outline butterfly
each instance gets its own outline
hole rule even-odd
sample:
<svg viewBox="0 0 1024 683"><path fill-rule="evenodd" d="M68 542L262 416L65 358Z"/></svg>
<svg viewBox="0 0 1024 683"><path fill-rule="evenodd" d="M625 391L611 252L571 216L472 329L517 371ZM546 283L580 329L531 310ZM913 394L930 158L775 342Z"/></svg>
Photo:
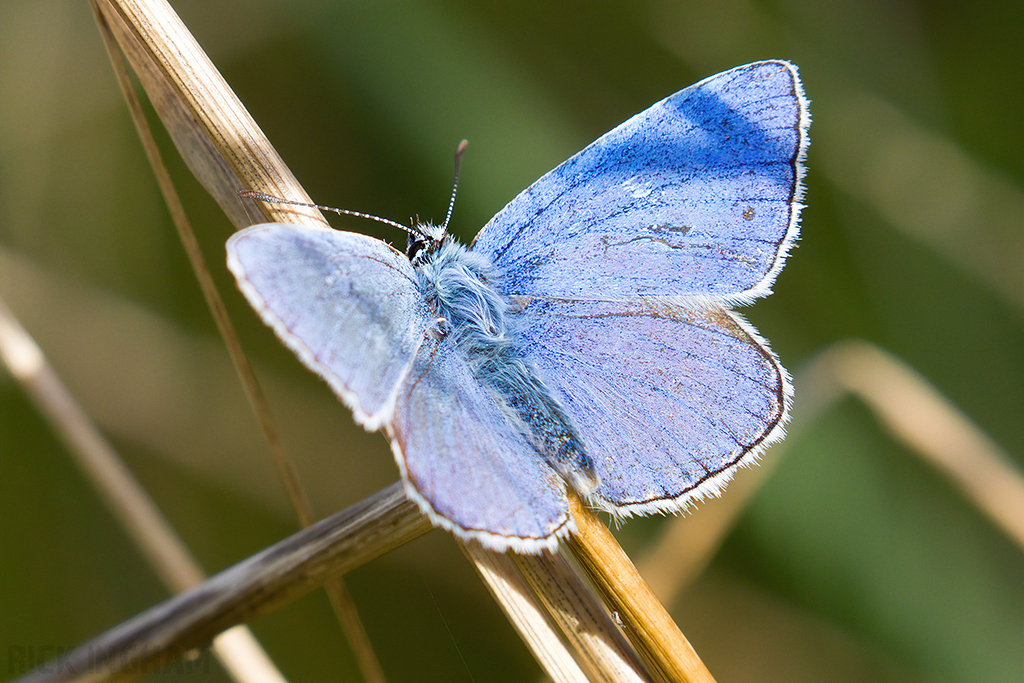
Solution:
<svg viewBox="0 0 1024 683"><path fill-rule="evenodd" d="M355 233L280 223L254 225L228 239L228 267L251 306L306 366L321 376L367 430L383 429L390 442L408 495L436 525L495 550L533 553L552 549L575 528L566 494L568 485L592 506L619 517L685 510L694 501L720 492L738 466L752 464L767 445L783 437L792 394L788 373L753 327L728 307L767 295L798 235L810 114L796 67L786 61L765 61L734 68L679 91L618 126L527 188L486 224L468 248L439 226L420 222L411 227L405 254L376 239Z"/></svg>

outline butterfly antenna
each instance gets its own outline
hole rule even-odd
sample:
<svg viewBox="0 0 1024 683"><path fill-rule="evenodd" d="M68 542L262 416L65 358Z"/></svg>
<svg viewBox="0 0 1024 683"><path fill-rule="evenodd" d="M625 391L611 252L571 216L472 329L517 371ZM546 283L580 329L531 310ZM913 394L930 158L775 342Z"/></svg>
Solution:
<svg viewBox="0 0 1024 683"><path fill-rule="evenodd" d="M394 221L370 214L311 203L288 200L277 196L255 191L239 191L239 196L243 198L249 198L268 203L282 204L313 208L336 213L336 214L368 219L400 229L413 234L420 234L415 228L411 228Z"/></svg>
<svg viewBox="0 0 1024 683"><path fill-rule="evenodd" d="M463 139L458 146L455 155L455 170L453 187L446 217L442 226L442 230L446 232L453 210L458 187L459 173L462 155L468 144L468 140Z"/></svg>

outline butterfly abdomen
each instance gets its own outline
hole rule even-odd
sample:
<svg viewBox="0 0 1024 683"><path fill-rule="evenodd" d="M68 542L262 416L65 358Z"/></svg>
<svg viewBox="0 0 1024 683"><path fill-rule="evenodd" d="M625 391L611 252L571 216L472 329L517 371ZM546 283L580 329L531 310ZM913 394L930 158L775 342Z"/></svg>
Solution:
<svg viewBox="0 0 1024 683"><path fill-rule="evenodd" d="M550 466L579 492L586 494L596 489L599 483L593 462L572 420L541 379L512 344L489 357L480 364L477 375L483 383L500 395L510 410L523 425L523 430L534 447Z"/></svg>
<svg viewBox="0 0 1024 683"><path fill-rule="evenodd" d="M508 302L496 287L497 273L487 256L470 251L446 235L436 245L414 261L425 299L435 312L438 333L453 336L454 345L479 382L493 392L542 458L579 492L590 493L598 483L593 463L571 419L526 359L517 344L514 326L508 315Z"/></svg>

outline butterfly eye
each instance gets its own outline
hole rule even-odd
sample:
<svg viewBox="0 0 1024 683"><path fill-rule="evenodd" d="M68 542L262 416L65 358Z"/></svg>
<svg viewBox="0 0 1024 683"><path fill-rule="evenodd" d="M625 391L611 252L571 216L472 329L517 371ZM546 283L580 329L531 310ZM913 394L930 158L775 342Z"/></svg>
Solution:
<svg viewBox="0 0 1024 683"><path fill-rule="evenodd" d="M436 252L439 247L448 239L443 227L430 224L417 224L409 234L407 242L406 256L412 263L414 267L418 266L430 255Z"/></svg>
<svg viewBox="0 0 1024 683"><path fill-rule="evenodd" d="M413 233L409 233L407 243L406 256L411 262L415 263L419 254L428 244L429 240L425 236Z"/></svg>

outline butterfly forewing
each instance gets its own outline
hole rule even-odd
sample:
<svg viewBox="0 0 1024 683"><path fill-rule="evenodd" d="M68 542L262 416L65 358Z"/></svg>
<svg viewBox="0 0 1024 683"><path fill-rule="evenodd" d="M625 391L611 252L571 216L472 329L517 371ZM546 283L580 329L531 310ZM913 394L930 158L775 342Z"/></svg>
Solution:
<svg viewBox="0 0 1024 683"><path fill-rule="evenodd" d="M722 73L676 93L620 125L529 187L493 218L477 237L472 249L489 255L504 277L501 286L505 294L594 299L641 295L696 296L727 302L744 302L767 293L797 232L800 164L807 142L808 115L795 67L785 62L759 62Z"/></svg>
<svg viewBox="0 0 1024 683"><path fill-rule="evenodd" d="M380 426L389 419L396 394L422 341L431 317L417 284L416 275L408 260L383 242L360 234L285 224L261 224L238 232L228 240L228 264L251 305L308 367L323 377L354 412L357 421L372 429Z"/></svg>

